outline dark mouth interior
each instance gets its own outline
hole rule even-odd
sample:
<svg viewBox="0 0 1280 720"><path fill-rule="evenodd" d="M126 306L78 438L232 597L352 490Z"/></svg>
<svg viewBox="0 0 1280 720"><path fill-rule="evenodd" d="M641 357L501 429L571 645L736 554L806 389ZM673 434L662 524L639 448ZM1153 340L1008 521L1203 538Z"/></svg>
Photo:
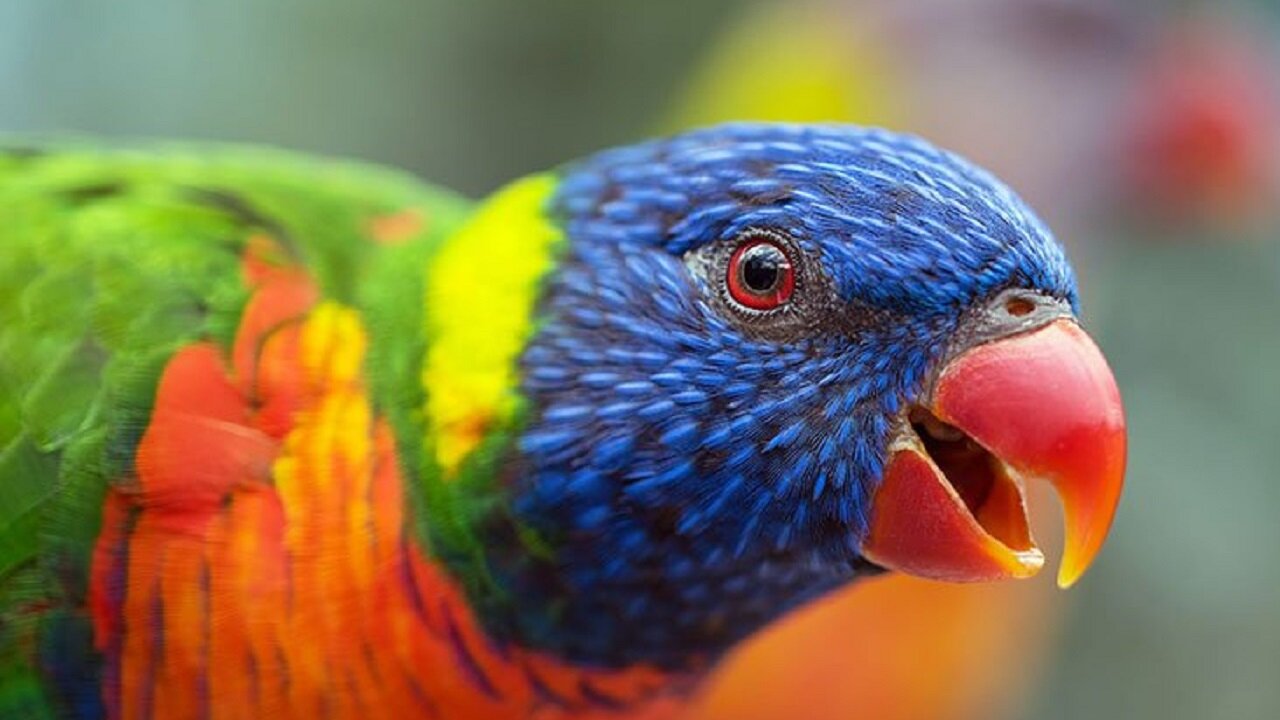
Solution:
<svg viewBox="0 0 1280 720"><path fill-rule="evenodd" d="M910 421L913 429L922 442L928 454L960 497L971 514L990 535L1011 548L1026 549L1032 546L1022 506L1020 490L998 459L959 429L942 421L925 409L917 408L911 412Z"/></svg>

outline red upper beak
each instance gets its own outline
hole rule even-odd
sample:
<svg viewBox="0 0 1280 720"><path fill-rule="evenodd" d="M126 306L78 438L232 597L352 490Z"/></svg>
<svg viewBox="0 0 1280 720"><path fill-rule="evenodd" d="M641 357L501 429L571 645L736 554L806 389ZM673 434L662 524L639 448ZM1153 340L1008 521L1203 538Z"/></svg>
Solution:
<svg viewBox="0 0 1280 720"><path fill-rule="evenodd" d="M1119 391L1101 352L1073 319L1061 317L1039 327L992 340L966 350L942 368L926 401L900 422L881 483L875 495L863 555L881 566L925 577L961 582L1033 576L1043 564L1043 556L1030 536L1021 484L1023 478L1048 480L1060 494L1066 518L1066 547L1057 582L1064 588L1075 582L1093 561L1105 539L1121 494L1126 454L1126 429Z"/></svg>

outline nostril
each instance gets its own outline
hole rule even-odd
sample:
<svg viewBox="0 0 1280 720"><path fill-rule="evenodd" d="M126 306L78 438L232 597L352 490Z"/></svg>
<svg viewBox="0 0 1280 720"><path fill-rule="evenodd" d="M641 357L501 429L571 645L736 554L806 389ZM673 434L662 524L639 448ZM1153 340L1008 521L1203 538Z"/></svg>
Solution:
<svg viewBox="0 0 1280 720"><path fill-rule="evenodd" d="M1008 314L1015 317L1023 317L1032 313L1036 307L1035 303L1023 297L1013 297L1006 300L1005 305L1005 309Z"/></svg>

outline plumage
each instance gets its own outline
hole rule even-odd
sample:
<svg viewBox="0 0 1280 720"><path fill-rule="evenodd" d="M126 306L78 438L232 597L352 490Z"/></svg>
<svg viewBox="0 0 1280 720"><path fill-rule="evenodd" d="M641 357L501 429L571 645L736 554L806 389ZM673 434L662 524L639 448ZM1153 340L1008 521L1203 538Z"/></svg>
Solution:
<svg viewBox="0 0 1280 720"><path fill-rule="evenodd" d="M918 139L852 127L740 124L617 149L511 184L477 206L388 171L261 150L165 148L106 150L69 146L0 150L0 715L133 717L270 716L575 717L673 708L729 648L789 610L879 568L860 554L893 435L978 308L1012 287L1067 309L1077 304L1071 268L1045 228L1011 191L983 171ZM797 295L778 312L740 312L717 274L740 237L756 233L784 245L797 264Z"/></svg>

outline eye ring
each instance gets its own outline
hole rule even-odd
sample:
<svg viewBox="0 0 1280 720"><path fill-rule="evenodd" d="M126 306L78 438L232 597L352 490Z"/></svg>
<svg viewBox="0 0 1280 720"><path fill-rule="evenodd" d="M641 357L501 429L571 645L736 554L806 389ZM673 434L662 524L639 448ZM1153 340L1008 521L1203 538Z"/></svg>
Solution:
<svg viewBox="0 0 1280 720"><path fill-rule="evenodd" d="M788 302L794 293L796 283L795 266L787 249L777 238L763 234L754 234L745 237L730 257L726 270L726 285L730 299L748 309L763 312L773 310Z"/></svg>

